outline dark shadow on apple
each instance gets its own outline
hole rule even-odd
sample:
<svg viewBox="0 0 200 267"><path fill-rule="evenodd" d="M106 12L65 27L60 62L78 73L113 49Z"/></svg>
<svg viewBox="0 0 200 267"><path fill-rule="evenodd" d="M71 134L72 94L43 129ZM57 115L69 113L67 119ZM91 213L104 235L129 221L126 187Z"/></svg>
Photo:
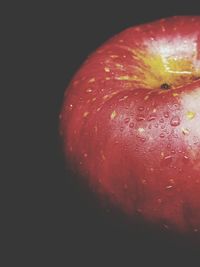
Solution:
<svg viewBox="0 0 200 267"><path fill-rule="evenodd" d="M173 230L174 226L165 221L161 221L156 225L143 219L143 217L139 214L133 218L129 217L116 207L111 204L108 199L100 200L95 192L92 192L86 181L87 177L82 177L71 170L69 163L66 167L66 175L67 183L71 188L71 200L73 204L73 210L74 217L72 220L73 228L71 229L74 233L73 237L79 245L81 253L92 250L94 254L106 255L107 252L110 257L117 257L117 255L121 257L131 258L135 257L142 260L143 256L156 258L158 255L170 262L171 259L183 262L189 258L193 259L199 255L200 240L196 233L192 234L184 235Z"/></svg>

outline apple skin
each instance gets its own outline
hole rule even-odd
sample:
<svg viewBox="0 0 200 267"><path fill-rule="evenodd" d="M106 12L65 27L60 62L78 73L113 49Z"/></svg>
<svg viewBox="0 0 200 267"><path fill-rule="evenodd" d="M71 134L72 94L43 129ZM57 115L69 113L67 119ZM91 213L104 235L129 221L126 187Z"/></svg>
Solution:
<svg viewBox="0 0 200 267"><path fill-rule="evenodd" d="M154 224L161 224L168 228L184 233L194 232L197 236L200 229L200 79L200 16L181 16L168 18L126 29L109 40L94 52L84 63L74 76L66 91L60 117L60 132L62 136L66 157L72 168L82 176L87 177L86 181L96 193L101 201L107 197L110 202L131 217L139 213L145 220Z"/></svg>

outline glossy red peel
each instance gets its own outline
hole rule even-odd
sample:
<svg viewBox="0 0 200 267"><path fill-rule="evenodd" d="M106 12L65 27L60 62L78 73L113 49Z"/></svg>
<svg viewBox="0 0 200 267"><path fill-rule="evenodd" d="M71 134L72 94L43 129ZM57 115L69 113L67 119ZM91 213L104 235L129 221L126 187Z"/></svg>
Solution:
<svg viewBox="0 0 200 267"><path fill-rule="evenodd" d="M109 40L90 56L75 75L67 89L60 117L61 121L61 132L67 157L73 167L77 169L80 174L87 176L88 182L101 198L108 196L111 202L132 217L139 212L145 220L157 223L164 221L178 231L199 233L200 227L200 79L200 17L189 17L185 16L169 18L127 29Z"/></svg>

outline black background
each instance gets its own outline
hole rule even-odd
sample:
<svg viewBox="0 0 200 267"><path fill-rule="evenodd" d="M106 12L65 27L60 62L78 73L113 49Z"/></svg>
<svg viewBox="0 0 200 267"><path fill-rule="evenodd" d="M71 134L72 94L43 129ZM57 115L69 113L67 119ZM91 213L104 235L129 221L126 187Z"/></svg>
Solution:
<svg viewBox="0 0 200 267"><path fill-rule="evenodd" d="M5 22L8 45L10 60L10 67L14 70L12 76L8 81L14 81L12 88L12 102L17 101L22 120L15 118L13 109L12 115L13 127L16 133L17 161L16 167L19 171L19 179L13 183L12 189L16 192L15 188L20 187L15 199L10 201L14 212L14 226L9 226L13 231L11 238L15 239L14 250L20 248L17 254L17 261L24 262L28 267L34 262L39 266L45 266L50 263L54 266L113 266L118 263L122 266L169 266L180 266L184 263L194 267L200 253L197 246L178 236L160 232L145 226L136 226L135 230L121 215L100 209L95 199L77 181L65 167L58 131L58 117L62 102L65 89L73 74L89 54L110 37L128 27L161 18L176 15L200 15L200 9L198 5L191 2L165 2L155 3L151 1L137 0L133 1L116 1L110 2L94 1L90 3L83 1L66 1L61 4L57 2L13 4L7 7L7 14ZM13 237L16 232L18 237Z"/></svg>

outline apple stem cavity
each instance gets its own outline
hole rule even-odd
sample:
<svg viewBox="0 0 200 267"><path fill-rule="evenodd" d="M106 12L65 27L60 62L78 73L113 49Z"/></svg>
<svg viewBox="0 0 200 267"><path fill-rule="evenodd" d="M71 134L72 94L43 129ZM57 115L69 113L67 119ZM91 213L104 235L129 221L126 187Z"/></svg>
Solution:
<svg viewBox="0 0 200 267"><path fill-rule="evenodd" d="M160 87L161 89L166 90L170 89L171 87L169 84L165 83L163 83Z"/></svg>

